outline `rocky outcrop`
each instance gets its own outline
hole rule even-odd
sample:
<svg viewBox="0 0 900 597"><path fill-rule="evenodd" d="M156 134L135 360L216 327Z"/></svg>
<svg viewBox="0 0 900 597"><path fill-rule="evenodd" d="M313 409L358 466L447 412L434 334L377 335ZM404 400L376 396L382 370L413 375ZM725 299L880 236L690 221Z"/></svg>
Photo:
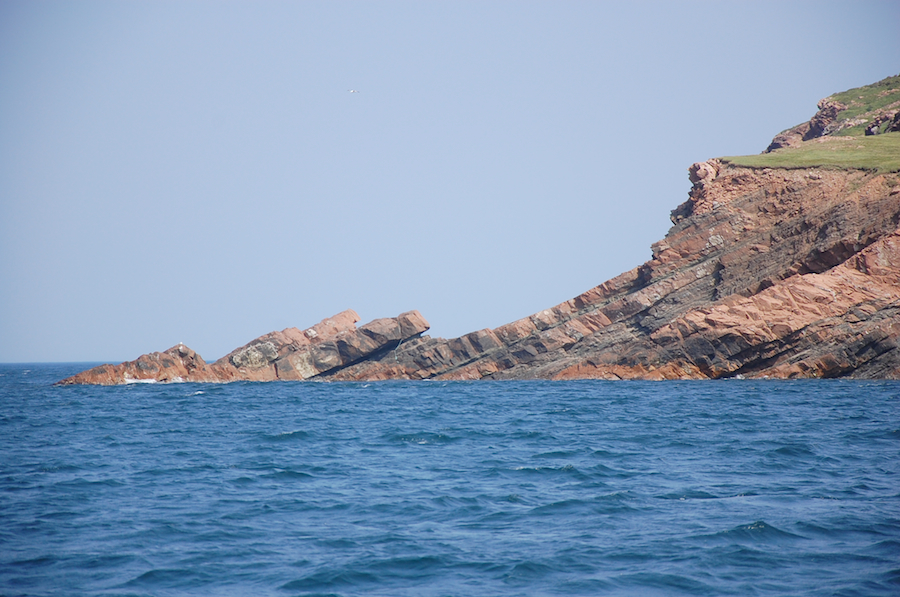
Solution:
<svg viewBox="0 0 900 597"><path fill-rule="evenodd" d="M235 350L212 364L208 364L192 350L180 344L163 352L144 355L133 361L115 365L102 365L63 380L59 384L97 384L106 385L161 382L222 382L239 381L307 380L346 367L364 359L373 358L397 348L403 342L419 336L430 327L418 311L406 312L395 318L377 319L357 328L358 315L353 310L346 310L305 330L294 328L269 333Z"/></svg>
<svg viewBox="0 0 900 597"><path fill-rule="evenodd" d="M850 134L857 130L863 135L869 136L883 133L900 131L900 75L884 79L874 84L851 90L822 99L817 103L818 111L809 121L791 128L777 135L764 152L768 153L784 148L801 146L803 142L827 136Z"/></svg>
<svg viewBox="0 0 900 597"><path fill-rule="evenodd" d="M450 340L423 335L429 325L416 310L356 327L359 316L348 310L305 330L291 328L261 337L210 364L182 345L123 364L97 367L60 382L110 384L149 381L321 380L452 379L701 379L731 377L815 377L900 378L900 173L857 169L742 167L721 158L693 164L688 170L692 186L687 200L671 212L673 226L664 239L652 245L652 259L559 305L494 329L484 329ZM858 120L840 118L846 106L827 97L812 120L777 136L770 148L815 143L822 137L859 125ZM894 102L871 112L879 134L890 134L898 118ZM897 89L878 89L879 97L892 101Z"/></svg>
<svg viewBox="0 0 900 597"><path fill-rule="evenodd" d="M825 98L818 103L819 110L809 122L808 128L803 135L804 141L820 137L835 131L838 119L838 114L842 111L846 110L847 106L830 98Z"/></svg>
<svg viewBox="0 0 900 597"><path fill-rule="evenodd" d="M742 168L716 160L690 167L693 186L688 201L673 212L674 225L664 240L654 244L652 260L569 301L513 323L450 340L420 338L406 344L390 358L369 359L324 376L333 380L408 379L525 379L529 378L694 379L729 377L900 377L900 176L894 173L813 169L795 170Z"/></svg>
<svg viewBox="0 0 900 597"><path fill-rule="evenodd" d="M898 111L893 117L890 122L885 132L900 132L900 111Z"/></svg>
<svg viewBox="0 0 900 597"><path fill-rule="evenodd" d="M766 149L766 153L787 147L797 147L803 142L829 135L849 127L865 123L866 119L843 120L839 118L840 113L846 110L847 106L830 98L824 98L818 104L819 111L809 121L791 128L777 135Z"/></svg>

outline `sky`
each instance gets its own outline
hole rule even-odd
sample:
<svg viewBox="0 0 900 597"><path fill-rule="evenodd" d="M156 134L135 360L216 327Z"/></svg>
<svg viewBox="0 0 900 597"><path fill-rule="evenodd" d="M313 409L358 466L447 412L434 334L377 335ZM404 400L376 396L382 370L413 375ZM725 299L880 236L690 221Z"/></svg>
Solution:
<svg viewBox="0 0 900 597"><path fill-rule="evenodd" d="M567 300L651 258L650 246L670 228L669 212L687 198L689 165L717 156L760 153L778 132L811 118L820 98L900 73L900 2L638 2L518 1L78 2L0 0L0 362L121 362L183 342L211 361L269 331L310 325L350 307L366 322L417 308L433 326L429 334L448 338L513 321Z"/></svg>

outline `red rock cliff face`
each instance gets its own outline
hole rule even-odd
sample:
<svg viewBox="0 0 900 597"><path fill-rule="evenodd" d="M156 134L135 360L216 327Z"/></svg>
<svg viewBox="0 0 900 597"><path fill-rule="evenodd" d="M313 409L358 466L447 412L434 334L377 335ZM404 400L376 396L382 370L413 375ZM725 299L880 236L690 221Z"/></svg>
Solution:
<svg viewBox="0 0 900 597"><path fill-rule="evenodd" d="M406 344L392 358L367 360L324 376L344 380L403 378L475 379L580 378L625 379L698 379L728 377L900 377L900 175L817 169L789 170L739 168L714 160L691 167L692 190L688 201L673 212L674 225L664 240L653 245L653 259L558 306L493 330L484 330L451 340L421 338Z"/></svg>
<svg viewBox="0 0 900 597"><path fill-rule="evenodd" d="M423 336L429 325L416 310L356 327L357 313L348 310L303 331L292 328L262 336L211 364L183 345L116 366L106 365L78 374L60 383L118 384L141 381L328 380L442 379L699 379L729 377L815 377L900 378L900 174L828 169L750 169L711 159L688 169L693 187L687 201L671 212L674 225L664 239L652 245L653 259L564 303L503 326L448 340ZM828 104L813 121L780 135L827 131Z"/></svg>

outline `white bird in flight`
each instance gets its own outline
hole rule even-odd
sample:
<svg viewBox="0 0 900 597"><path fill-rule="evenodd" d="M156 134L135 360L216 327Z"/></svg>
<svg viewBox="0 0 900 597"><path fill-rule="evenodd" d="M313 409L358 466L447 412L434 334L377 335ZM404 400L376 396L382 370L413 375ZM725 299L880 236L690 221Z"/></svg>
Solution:
<svg viewBox="0 0 900 597"><path fill-rule="evenodd" d="M349 89L348 91L351 93L359 93L359 91L354 89Z"/></svg>

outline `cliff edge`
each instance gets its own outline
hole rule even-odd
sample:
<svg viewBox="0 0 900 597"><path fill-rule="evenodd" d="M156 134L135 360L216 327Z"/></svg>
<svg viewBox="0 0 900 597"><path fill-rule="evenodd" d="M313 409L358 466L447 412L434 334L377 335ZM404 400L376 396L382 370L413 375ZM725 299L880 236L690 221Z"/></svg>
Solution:
<svg viewBox="0 0 900 597"><path fill-rule="evenodd" d="M417 310L357 327L357 313L348 310L303 331L293 328L264 335L210 365L184 345L114 366L105 364L59 383L113 384L154 381L457 379L702 379L732 377L810 378L835 377L900 379L900 80L899 76L821 100L818 113L809 121L778 135L762 155L713 159L690 166L690 197L672 212L673 225L664 239L652 245L652 259L559 305L494 329L484 329L450 340L423 335L429 325Z"/></svg>

